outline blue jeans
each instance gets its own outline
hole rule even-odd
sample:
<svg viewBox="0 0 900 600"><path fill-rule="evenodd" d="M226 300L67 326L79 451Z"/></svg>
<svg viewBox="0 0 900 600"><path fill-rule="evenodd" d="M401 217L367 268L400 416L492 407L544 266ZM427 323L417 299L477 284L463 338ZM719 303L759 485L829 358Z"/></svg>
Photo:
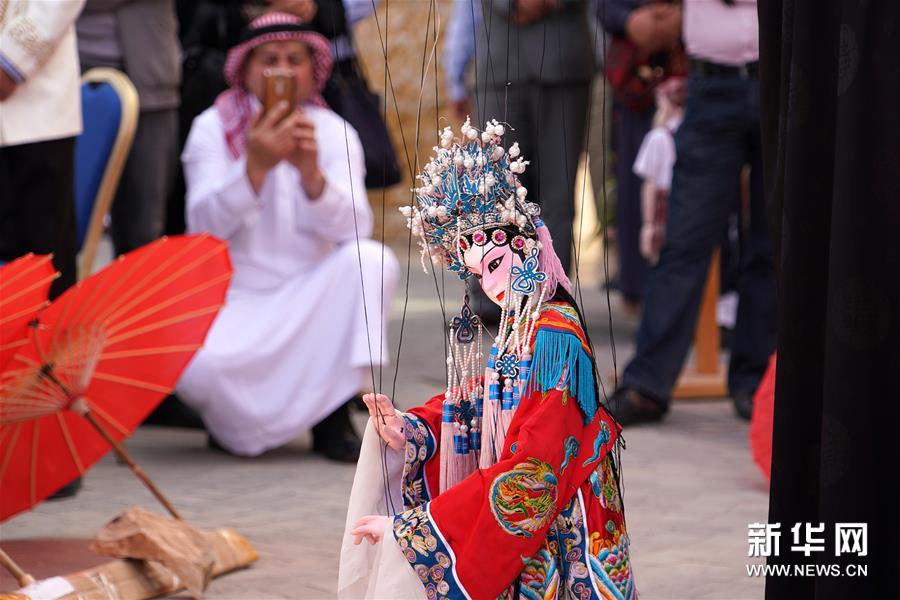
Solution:
<svg viewBox="0 0 900 600"><path fill-rule="evenodd" d="M776 321L775 287L762 178L758 80L724 76L690 78L684 121L675 135L677 155L670 198L666 240L658 262L649 275L643 314L637 337L635 356L625 369L621 384L651 397L666 407L692 341L712 251L721 241L741 168L750 163L750 209L741 246L741 271L738 284L739 306L732 347L728 381L731 393L755 390L775 347Z"/></svg>

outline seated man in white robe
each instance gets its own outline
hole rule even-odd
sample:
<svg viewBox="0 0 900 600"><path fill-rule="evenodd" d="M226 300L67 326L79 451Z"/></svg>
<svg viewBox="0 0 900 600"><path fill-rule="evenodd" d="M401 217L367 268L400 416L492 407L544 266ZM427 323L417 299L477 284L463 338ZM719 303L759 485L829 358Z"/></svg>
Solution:
<svg viewBox="0 0 900 600"><path fill-rule="evenodd" d="M241 43L229 52L224 71L231 88L194 121L183 155L187 186L186 215L189 232L206 231L228 242L235 272L228 297L203 346L177 386L179 395L200 413L210 434L210 445L238 455L253 456L286 443L312 427L315 451L338 461L356 461L360 442L349 419L347 401L373 380L373 369L388 360L385 327L399 271L392 251L370 239L374 219L365 194L363 149L353 128L327 107L319 95L331 68L330 50L325 38L306 29L297 18L283 13L268 13L250 24ZM297 105L283 100L264 112L265 73L274 67L294 72Z"/></svg>

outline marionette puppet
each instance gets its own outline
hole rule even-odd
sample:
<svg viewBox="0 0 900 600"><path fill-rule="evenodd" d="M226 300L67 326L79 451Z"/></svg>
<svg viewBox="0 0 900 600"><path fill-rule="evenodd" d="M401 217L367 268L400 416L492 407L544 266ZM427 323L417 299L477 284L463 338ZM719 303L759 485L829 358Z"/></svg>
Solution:
<svg viewBox="0 0 900 600"><path fill-rule="evenodd" d="M465 301L459 316L450 319L446 391L408 412L397 412L388 396L370 394L364 398L371 414L350 500L337 595L342 598L600 598L633 599L636 595L618 476L619 426L600 403L596 368L584 322L537 205L527 199L528 190L517 179L527 165L515 143L507 151L502 144L505 127L493 120L480 133L466 120L457 139L449 127L440 132L440 145L420 176L414 206L401 208L426 257L464 278L476 276L488 297L502 308L500 327L486 357L483 351L483 326Z"/></svg>

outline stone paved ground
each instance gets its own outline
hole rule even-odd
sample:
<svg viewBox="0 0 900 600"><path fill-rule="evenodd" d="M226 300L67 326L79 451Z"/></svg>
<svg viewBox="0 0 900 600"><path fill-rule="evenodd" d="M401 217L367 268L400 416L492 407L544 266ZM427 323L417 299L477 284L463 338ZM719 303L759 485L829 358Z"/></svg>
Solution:
<svg viewBox="0 0 900 600"><path fill-rule="evenodd" d="M664 425L627 429L624 468L625 498L635 572L642 599L751 599L763 596L763 581L746 576L747 523L766 520L768 486L749 458L746 424L735 419L728 401L678 402ZM340 540L354 467L333 464L307 452L309 437L252 461L208 452L203 433L163 428L141 428L128 443L135 456L192 523L203 528L230 526L244 534L260 552L260 561L251 568L214 581L207 594L210 599L334 598ZM81 493L72 500L47 503L2 525L0 533L4 548L37 574L50 574L90 562L81 545L54 541L59 538L89 538L119 510L136 503L156 509L153 499L127 471L108 456L89 473ZM402 408L423 400L441 388L443 359L440 306L435 297L435 282L414 264L396 397ZM602 372L613 372L605 296L592 287L584 290L584 302ZM636 321L619 310L614 298L612 313L619 364L629 356ZM449 306L459 307L458 286L448 278L445 282ZM396 350L401 304L396 305L392 322L392 345ZM0 575L0 589L10 588L10 580ZM394 372L386 369L386 381Z"/></svg>

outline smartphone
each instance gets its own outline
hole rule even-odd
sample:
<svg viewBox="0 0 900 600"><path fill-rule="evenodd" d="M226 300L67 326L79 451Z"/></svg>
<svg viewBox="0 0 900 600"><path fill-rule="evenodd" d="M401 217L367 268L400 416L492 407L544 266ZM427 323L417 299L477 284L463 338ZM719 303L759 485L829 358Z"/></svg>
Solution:
<svg viewBox="0 0 900 600"><path fill-rule="evenodd" d="M295 76L293 71L289 69L276 68L266 69L263 74L264 80L264 88L263 111L266 113L273 109L280 101L286 101L291 108L297 104L297 89Z"/></svg>

